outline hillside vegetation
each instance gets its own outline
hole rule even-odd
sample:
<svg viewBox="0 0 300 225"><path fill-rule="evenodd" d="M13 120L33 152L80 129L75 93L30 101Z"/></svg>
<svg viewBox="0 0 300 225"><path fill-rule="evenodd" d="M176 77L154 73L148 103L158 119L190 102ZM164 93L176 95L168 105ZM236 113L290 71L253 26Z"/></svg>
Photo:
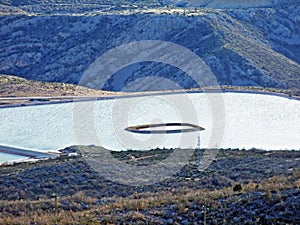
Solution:
<svg viewBox="0 0 300 225"><path fill-rule="evenodd" d="M2 166L0 172L0 224L27 224L48 225L59 224L63 225L72 224L182 224L298 224L300 204L300 151L261 151L252 149L252 151L222 150L206 171L199 171L195 162L197 153L192 157L190 162L173 176L159 183L146 186L126 186L111 181L92 170L82 157L72 158L61 158L54 160L43 161L33 164L20 164L13 166ZM114 157L124 162L141 167L156 163L173 153L169 150L157 149L149 151L137 151L115 152ZM81 147L86 150L97 147ZM133 155L136 160L132 160Z"/></svg>

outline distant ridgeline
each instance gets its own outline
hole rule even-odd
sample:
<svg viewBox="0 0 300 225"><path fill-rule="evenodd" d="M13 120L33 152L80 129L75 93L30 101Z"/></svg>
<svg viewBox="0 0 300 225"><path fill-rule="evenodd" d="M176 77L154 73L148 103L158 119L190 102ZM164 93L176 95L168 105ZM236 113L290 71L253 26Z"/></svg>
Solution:
<svg viewBox="0 0 300 225"><path fill-rule="evenodd" d="M116 0L67 0L0 0L0 4L12 6L18 6L51 5L63 5L67 4L78 5L82 5L84 8L87 5L111 5L109 6L123 5L148 6L152 7L159 6L168 6L166 5L181 7L199 7L218 8L222 9L231 8L242 8L265 7L271 7L286 4L298 3L300 0Z"/></svg>
<svg viewBox="0 0 300 225"><path fill-rule="evenodd" d="M175 5L181 7L202 7L226 9L229 8L245 8L264 7L271 7L286 4L290 4L297 3L300 1L298 0L163 0L163 2L167 5Z"/></svg>

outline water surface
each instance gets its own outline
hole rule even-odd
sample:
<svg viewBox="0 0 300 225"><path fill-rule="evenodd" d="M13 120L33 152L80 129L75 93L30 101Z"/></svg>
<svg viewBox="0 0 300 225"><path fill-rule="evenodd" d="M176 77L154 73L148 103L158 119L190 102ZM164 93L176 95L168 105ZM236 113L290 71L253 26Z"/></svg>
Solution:
<svg viewBox="0 0 300 225"><path fill-rule="evenodd" d="M26 157L20 156L19 155L15 155L3 153L0 152L0 164L4 162L8 162L17 160L26 159Z"/></svg>
<svg viewBox="0 0 300 225"><path fill-rule="evenodd" d="M207 129L201 132L201 148L243 148L247 149L256 148L268 150L285 150L300 149L300 101L276 96L244 93L222 93L222 99L224 103L219 110L224 110L225 115L220 118L212 113L213 104L207 94L202 93L176 94L160 96L153 96L105 100L90 102L83 102L0 109L0 145L6 145L39 150L57 150L72 145L82 144L87 145L100 145L106 148L115 150L132 149L146 149L160 147L195 147L197 141L194 135L190 134L193 140L189 140L181 134L175 134L158 136L152 135L131 134L124 130L127 126L131 126L150 123L187 122L197 124ZM213 133L216 129L221 131L223 137L214 140ZM216 121L224 124L224 130L220 130Z"/></svg>

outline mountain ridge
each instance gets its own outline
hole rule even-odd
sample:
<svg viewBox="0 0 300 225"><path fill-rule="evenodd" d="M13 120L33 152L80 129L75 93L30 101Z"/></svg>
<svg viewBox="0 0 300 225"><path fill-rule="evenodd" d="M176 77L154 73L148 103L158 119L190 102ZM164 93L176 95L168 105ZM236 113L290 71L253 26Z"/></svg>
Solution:
<svg viewBox="0 0 300 225"><path fill-rule="evenodd" d="M298 0L255 0L251 1L243 0L192 0L194 1L186 0L132 0L120 0L116 1L108 0L42 0L0 0L0 10L1 14L27 14L31 15L36 14L40 15L51 14L62 14L67 15L82 14L109 13L112 11L133 10L155 8L176 8L189 9L193 8L228 9L266 8L271 8L299 4Z"/></svg>

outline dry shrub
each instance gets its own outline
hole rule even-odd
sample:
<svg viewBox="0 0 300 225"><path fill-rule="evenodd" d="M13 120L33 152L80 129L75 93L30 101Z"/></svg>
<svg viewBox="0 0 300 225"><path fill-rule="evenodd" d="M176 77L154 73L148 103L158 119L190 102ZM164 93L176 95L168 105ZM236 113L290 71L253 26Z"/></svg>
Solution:
<svg viewBox="0 0 300 225"><path fill-rule="evenodd" d="M293 176L296 178L299 178L300 180L300 169L298 169L293 172Z"/></svg>
<svg viewBox="0 0 300 225"><path fill-rule="evenodd" d="M243 188L242 184L238 183L233 186L233 191L236 192L240 192L244 189Z"/></svg>
<svg viewBox="0 0 300 225"><path fill-rule="evenodd" d="M127 215L127 219L130 221L146 221L147 219L147 217L143 214L141 212L135 211L129 211Z"/></svg>
<svg viewBox="0 0 300 225"><path fill-rule="evenodd" d="M244 190L247 191L252 191L258 188L258 184L257 184L251 180L250 180L248 184L244 185Z"/></svg>
<svg viewBox="0 0 300 225"><path fill-rule="evenodd" d="M290 180L286 177L281 175L282 176L276 176L269 178L265 181L260 184L259 187L260 190L265 192L276 191L282 190L287 188L291 188L293 185Z"/></svg>
<svg viewBox="0 0 300 225"><path fill-rule="evenodd" d="M300 189L300 179L299 179L295 181L295 186Z"/></svg>

